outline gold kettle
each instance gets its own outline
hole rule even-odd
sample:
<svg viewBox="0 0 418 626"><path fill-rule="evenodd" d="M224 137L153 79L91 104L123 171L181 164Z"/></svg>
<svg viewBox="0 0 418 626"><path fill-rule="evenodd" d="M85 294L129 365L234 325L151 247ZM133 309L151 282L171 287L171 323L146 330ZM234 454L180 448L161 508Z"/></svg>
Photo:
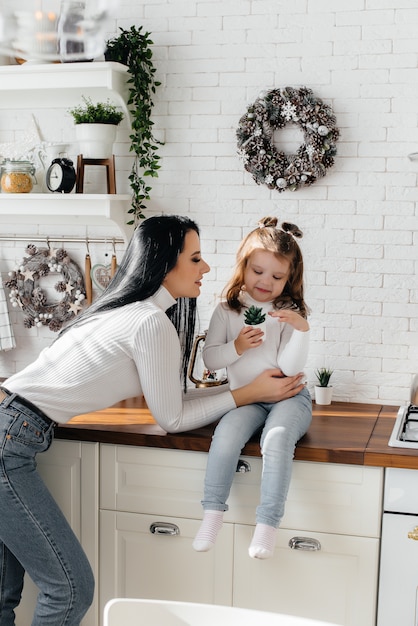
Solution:
<svg viewBox="0 0 418 626"><path fill-rule="evenodd" d="M205 367L202 354L203 350L204 342L206 338L207 330L203 334L197 335L194 340L188 368L188 378L194 383L196 388L207 388L226 384L228 381L225 370L210 371Z"/></svg>

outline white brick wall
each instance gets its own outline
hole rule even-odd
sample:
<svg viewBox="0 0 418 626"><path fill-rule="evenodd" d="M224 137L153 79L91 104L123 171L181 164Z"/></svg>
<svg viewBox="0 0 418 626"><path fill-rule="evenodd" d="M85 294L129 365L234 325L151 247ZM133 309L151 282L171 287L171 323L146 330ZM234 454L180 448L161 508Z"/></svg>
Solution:
<svg viewBox="0 0 418 626"><path fill-rule="evenodd" d="M237 246L243 235L264 215L272 214L298 224L304 232L302 243L306 268L306 298L311 310L312 344L307 375L312 386L314 368L324 365L334 368L335 399L396 404L407 401L412 374L418 372L417 201L418 162L410 162L406 155L418 151L418 81L416 31L418 8L416 0L267 0L178 0L133 2L122 0L116 26L142 25L151 33L157 77L163 83L156 93L154 115L156 135L166 143L160 150L162 169L158 179L152 181L153 190L148 212L187 213L197 220L202 230L202 250L213 271L205 279L200 302L200 330L205 328L216 299L231 271ZM261 90L288 86L306 85L333 107L341 132L336 163L324 179L307 189L279 194L257 185L244 170L236 152L235 131L240 117ZM23 329L19 315L12 313L19 346L15 351L0 354L0 374L6 375L32 358L52 338L49 332ZM62 111L34 111L46 140L73 141L71 121ZM0 142L13 140L23 131L28 112L7 111L0 119ZM122 191L130 163L126 133L121 133L117 147L118 186ZM3 248L0 267L4 276L16 252ZM299 137L286 130L280 140L289 146ZM73 245L70 251L82 261L85 250ZM39 230L52 236L54 227L42 223ZM9 224L0 227L14 233L16 228Z"/></svg>

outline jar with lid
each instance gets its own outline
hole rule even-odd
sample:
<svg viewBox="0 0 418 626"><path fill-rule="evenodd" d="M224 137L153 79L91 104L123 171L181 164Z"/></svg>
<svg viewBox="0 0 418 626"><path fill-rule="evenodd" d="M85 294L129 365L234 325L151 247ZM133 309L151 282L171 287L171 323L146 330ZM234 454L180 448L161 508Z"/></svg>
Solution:
<svg viewBox="0 0 418 626"><path fill-rule="evenodd" d="M23 160L12 160L6 159L1 167L1 176L0 183L2 192L7 193L28 193L32 190L34 183L35 167L31 161Z"/></svg>

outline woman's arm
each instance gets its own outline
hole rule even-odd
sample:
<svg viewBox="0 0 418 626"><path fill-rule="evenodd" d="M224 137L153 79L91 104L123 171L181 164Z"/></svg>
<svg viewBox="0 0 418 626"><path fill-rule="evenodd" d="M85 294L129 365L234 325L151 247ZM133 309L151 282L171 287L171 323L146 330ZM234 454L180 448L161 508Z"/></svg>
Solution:
<svg viewBox="0 0 418 626"><path fill-rule="evenodd" d="M236 389L231 392L237 407L256 402L277 402L294 396L304 388L302 381L304 374L300 373L294 376L285 377L281 371L276 368L271 370L267 370L261 374L246 386Z"/></svg>
<svg viewBox="0 0 418 626"><path fill-rule="evenodd" d="M149 315L136 333L134 356L142 390L151 413L162 428L168 432L181 432L202 427L211 423L235 407L259 401L274 402L296 395L304 386L300 383L301 376L288 378L277 378L282 375L280 370L270 370L260 375L251 383L232 392L228 390L215 394L209 394L205 397L187 399L187 394L183 394L180 381L180 346L176 331L164 312Z"/></svg>

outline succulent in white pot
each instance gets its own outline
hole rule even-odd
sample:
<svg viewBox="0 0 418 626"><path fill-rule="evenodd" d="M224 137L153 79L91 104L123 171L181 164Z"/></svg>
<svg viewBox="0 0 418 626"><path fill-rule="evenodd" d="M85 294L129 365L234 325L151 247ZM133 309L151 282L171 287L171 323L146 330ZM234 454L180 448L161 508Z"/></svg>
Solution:
<svg viewBox="0 0 418 626"><path fill-rule="evenodd" d="M331 377L333 373L333 370L328 368L323 367L316 370L315 374L317 379L317 383L315 386L315 400L317 404L322 405L327 405L331 404L333 388L329 383Z"/></svg>
<svg viewBox="0 0 418 626"><path fill-rule="evenodd" d="M266 315L263 311L261 307L257 307L252 305L244 311L244 321L246 326L256 326L263 331L262 341L264 341L266 336Z"/></svg>

